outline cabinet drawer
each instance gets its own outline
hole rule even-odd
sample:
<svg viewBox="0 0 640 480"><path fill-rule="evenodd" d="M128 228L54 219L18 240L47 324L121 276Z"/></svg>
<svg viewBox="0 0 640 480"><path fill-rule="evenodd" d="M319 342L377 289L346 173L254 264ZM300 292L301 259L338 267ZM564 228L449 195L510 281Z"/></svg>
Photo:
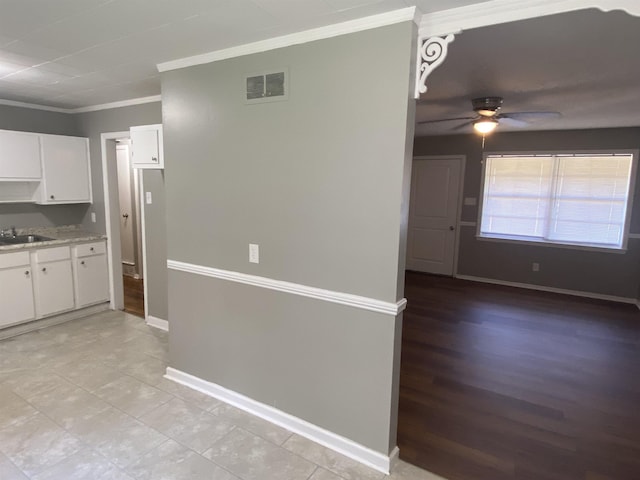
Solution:
<svg viewBox="0 0 640 480"><path fill-rule="evenodd" d="M93 255L104 254L106 253L106 248L104 240L99 242L95 242L84 244L78 245L74 247L76 257L84 257Z"/></svg>
<svg viewBox="0 0 640 480"><path fill-rule="evenodd" d="M47 262L65 260L71 258L70 249L67 245L63 247L60 247L38 250L35 253L35 257L36 263L40 263Z"/></svg>
<svg viewBox="0 0 640 480"><path fill-rule="evenodd" d="M9 268L15 267L26 266L30 265L30 259L28 251L20 251L22 252L8 253L0 254L0 269Z"/></svg>

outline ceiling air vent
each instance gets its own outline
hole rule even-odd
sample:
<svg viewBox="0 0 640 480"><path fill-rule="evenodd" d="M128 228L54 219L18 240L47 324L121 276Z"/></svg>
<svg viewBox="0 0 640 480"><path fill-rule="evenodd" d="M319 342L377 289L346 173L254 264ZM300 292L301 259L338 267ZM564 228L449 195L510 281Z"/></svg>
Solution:
<svg viewBox="0 0 640 480"><path fill-rule="evenodd" d="M246 103L260 103L286 100L288 97L288 71L285 69L280 69L282 70L250 75L246 77Z"/></svg>

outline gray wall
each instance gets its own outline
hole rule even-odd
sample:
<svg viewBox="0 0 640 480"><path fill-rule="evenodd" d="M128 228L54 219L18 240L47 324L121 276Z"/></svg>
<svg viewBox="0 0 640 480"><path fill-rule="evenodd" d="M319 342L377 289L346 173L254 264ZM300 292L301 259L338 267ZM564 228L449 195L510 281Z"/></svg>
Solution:
<svg viewBox="0 0 640 480"><path fill-rule="evenodd" d="M609 253L543 246L520 245L510 243L476 240L476 227L462 227L461 232L458 270L459 274L623 297L634 298L639 297L640 277L637 267L640 263L640 239L629 239L627 253ZM495 133L487 139L485 150L489 152L512 151L563 150L640 149L640 128L611 129L534 132ZM414 155L440 155L457 154L466 155L466 169L464 183L464 196L480 198L482 159L481 139L473 134L436 137L420 137L415 139ZM640 233L640 178L638 178L632 210L631 233ZM476 222L478 218L478 207L463 206L462 220ZM532 272L531 262L540 262L540 272Z"/></svg>
<svg viewBox="0 0 640 480"><path fill-rule="evenodd" d="M101 133L128 131L131 126L162 123L161 102L155 102L146 104L78 114L77 119L80 134L90 139L93 196L95 202L82 220L83 225L87 230L105 233L105 219L101 143ZM149 314L161 319L168 319L166 257L166 225L164 211L164 197L163 172L156 170L143 171L145 190L152 192L153 204L145 206L147 263L148 276L145 280L148 286L148 296ZM90 211L96 212L97 221L93 224L90 219Z"/></svg>
<svg viewBox="0 0 640 480"><path fill-rule="evenodd" d="M43 206L31 204L0 204L0 228L11 226L19 227L64 225L81 223L88 210L89 206L85 204L64 206ZM40 133L67 135L81 135L77 124L77 120L73 115L12 106L0 105L0 129Z"/></svg>
<svg viewBox="0 0 640 480"><path fill-rule="evenodd" d="M396 302L403 294L400 273L404 267L404 219L411 144L414 107L410 94L414 24L405 23L162 74L167 196L168 250L170 259ZM169 271L170 365L271 405L386 454L395 444L398 348L401 318L200 276ZM280 67L289 68L291 85L289 101L244 105L244 75ZM260 244L260 264L248 263L248 243Z"/></svg>

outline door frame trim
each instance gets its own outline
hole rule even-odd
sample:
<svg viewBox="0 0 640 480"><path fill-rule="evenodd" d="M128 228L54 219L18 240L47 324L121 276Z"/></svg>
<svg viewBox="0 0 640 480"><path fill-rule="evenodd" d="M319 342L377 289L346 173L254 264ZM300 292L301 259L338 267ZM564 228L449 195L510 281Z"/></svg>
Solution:
<svg viewBox="0 0 640 480"><path fill-rule="evenodd" d="M130 136L130 131L109 132L101 133L101 143L102 171L104 195L105 227L107 238L107 255L109 270L110 305L111 310L122 310L124 306L124 295L122 283L115 280L122 277L122 269L121 265L122 259L120 248L115 248L113 239L120 239L120 231L119 222L111 222L112 204L118 200L117 195L118 189L109 184L109 173L117 173L117 166L115 162L109 163L107 159L107 142L116 139ZM147 258L145 239L145 221L143 175L139 174L138 179L140 195L140 218L142 233L142 259L144 284L145 321L148 317L148 284L146 280ZM118 179L116 174L114 178Z"/></svg>
<svg viewBox="0 0 640 480"><path fill-rule="evenodd" d="M460 161L460 176L458 180L458 194L456 214L456 232L454 242L454 251L452 277L456 276L458 272L459 246L460 244L460 229L464 191L464 183L466 168L466 155L459 154L457 155L418 155L413 157L412 162L423 160L456 160Z"/></svg>

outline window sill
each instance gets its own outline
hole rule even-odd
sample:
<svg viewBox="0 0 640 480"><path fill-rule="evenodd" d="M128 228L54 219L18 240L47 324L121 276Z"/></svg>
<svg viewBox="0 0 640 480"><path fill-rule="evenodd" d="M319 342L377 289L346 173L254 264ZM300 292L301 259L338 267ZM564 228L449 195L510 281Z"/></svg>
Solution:
<svg viewBox="0 0 640 480"><path fill-rule="evenodd" d="M627 252L627 248L608 247L593 245L580 245L564 243L559 243L544 241L539 241L531 239L524 239L509 237L496 236L476 235L476 240L485 241L507 243L522 245L546 247L587 251L591 251L605 253L624 254Z"/></svg>

